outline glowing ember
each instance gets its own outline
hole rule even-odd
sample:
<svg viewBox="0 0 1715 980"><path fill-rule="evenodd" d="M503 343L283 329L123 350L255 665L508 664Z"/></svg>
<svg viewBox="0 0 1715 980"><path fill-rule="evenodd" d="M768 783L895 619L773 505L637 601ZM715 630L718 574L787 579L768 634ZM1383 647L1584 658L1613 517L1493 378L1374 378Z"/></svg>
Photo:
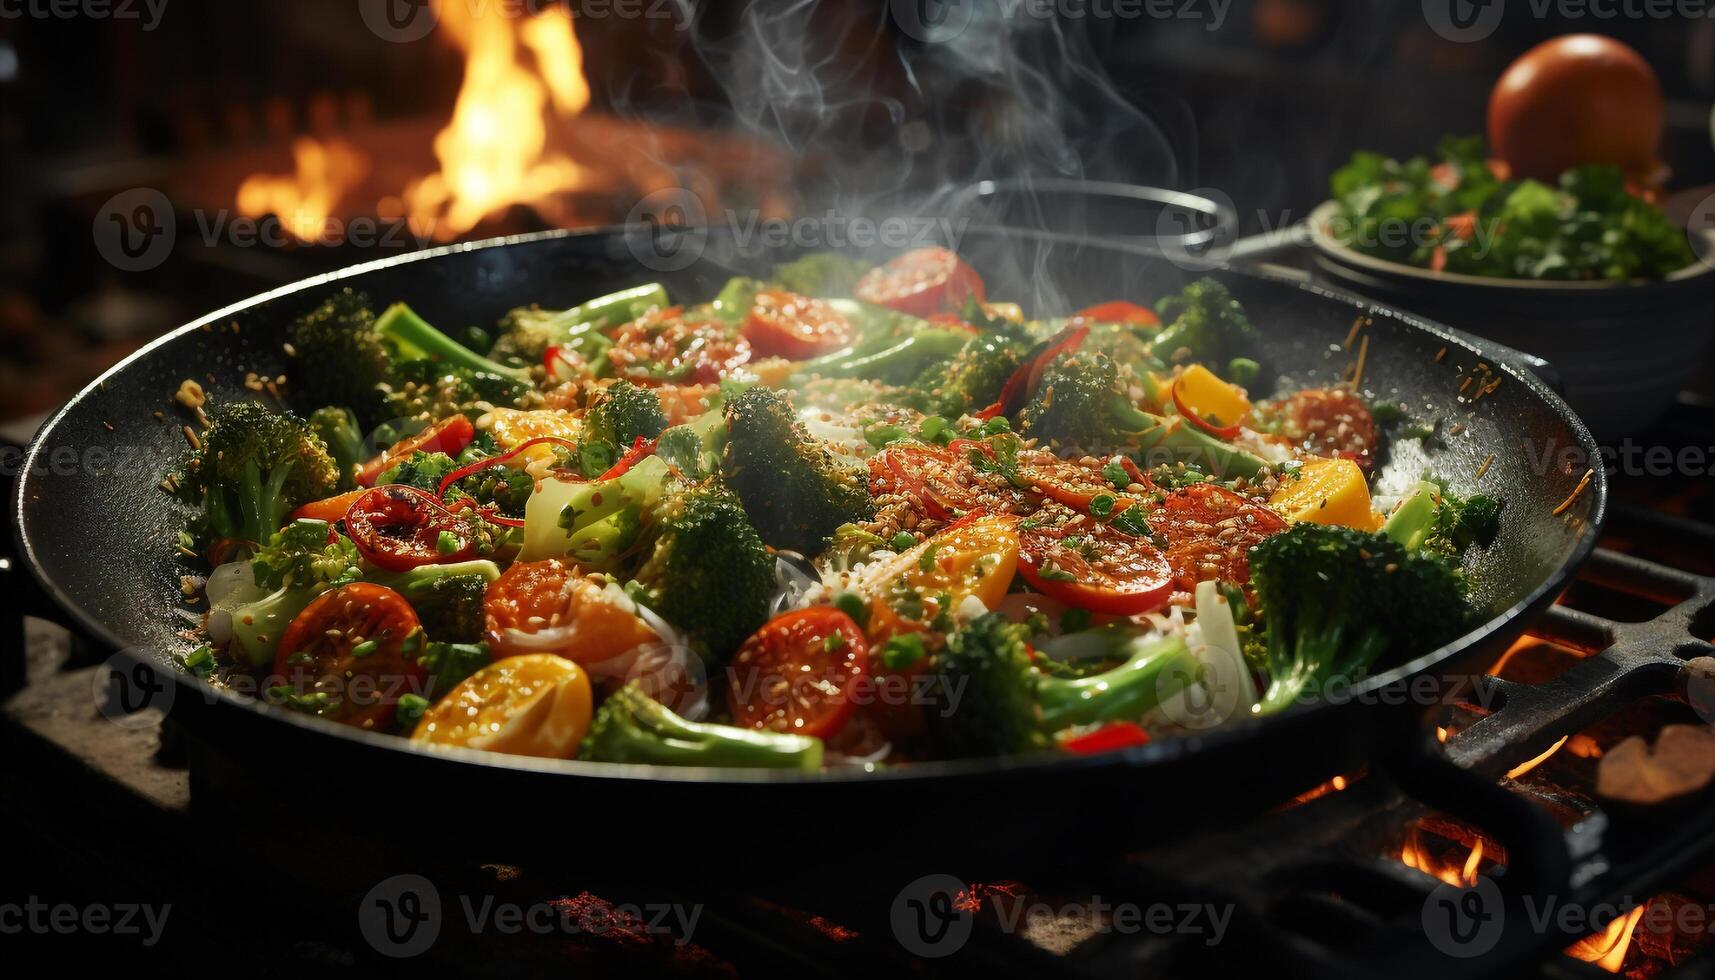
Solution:
<svg viewBox="0 0 1715 980"><path fill-rule="evenodd" d="M365 177L369 169L369 160L360 150L337 138L323 142L301 137L293 145L295 172L289 175L252 174L240 184L235 205L240 214L254 218L274 214L289 234L304 242L338 241L342 234L330 222L342 197Z"/></svg>
<svg viewBox="0 0 1715 980"><path fill-rule="evenodd" d="M591 184L591 173L567 156L547 150L549 114L560 120L578 115L589 105L590 93L582 72L582 55L567 8L553 5L529 16L514 19L498 8L453 2L436 3L441 23L466 54L465 74L450 123L437 136L433 145L442 170L413 182L403 193L410 227L417 234L450 241L513 204L528 204L551 220L564 220L556 211L555 197Z"/></svg>
<svg viewBox="0 0 1715 980"><path fill-rule="evenodd" d="M1584 938L1565 949L1567 955L1583 961L1593 963L1611 973L1618 973L1622 968L1626 954L1632 943L1634 931L1645 910L1645 906L1639 905L1626 915L1615 919L1601 932Z"/></svg>

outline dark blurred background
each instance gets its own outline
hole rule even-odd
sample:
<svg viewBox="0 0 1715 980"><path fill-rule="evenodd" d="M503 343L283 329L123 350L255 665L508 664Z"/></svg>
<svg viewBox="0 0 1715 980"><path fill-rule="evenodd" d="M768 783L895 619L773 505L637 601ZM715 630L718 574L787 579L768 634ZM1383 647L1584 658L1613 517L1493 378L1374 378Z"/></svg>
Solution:
<svg viewBox="0 0 1715 980"><path fill-rule="evenodd" d="M1565 19L1515 0L1485 39L1456 43L1435 32L1418 0L1174 0L1171 16L1101 16L1112 4L1059 3L1060 17L974 22L955 43L918 36L886 2L681 4L674 0L559 3L522 0L448 0L420 38L410 0L179 0L52 6L42 0L0 4L0 419L44 413L130 349L175 325L275 284L440 241L624 219L641 194L678 183L723 206L783 215L827 206L886 211L985 175L1083 175L1173 187L1216 187L1234 199L1247 232L1301 218L1326 195L1327 175L1358 147L1399 155L1429 152L1443 133L1481 133L1489 88L1509 61L1540 40L1576 30L1612 34L1639 49L1659 73L1669 102L1662 154L1673 189L1715 183L1709 112L1715 97L1715 19ZM494 83L472 98L457 166L436 144L468 79ZM506 113L542 101L540 141ZM493 174L518 178L510 199ZM573 83L580 72L589 85L586 107Z"/></svg>

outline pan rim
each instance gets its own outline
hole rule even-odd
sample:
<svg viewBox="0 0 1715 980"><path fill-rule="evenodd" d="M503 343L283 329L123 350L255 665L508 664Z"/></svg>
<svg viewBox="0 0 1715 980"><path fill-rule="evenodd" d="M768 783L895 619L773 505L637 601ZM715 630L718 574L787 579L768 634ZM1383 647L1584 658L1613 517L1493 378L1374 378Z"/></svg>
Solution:
<svg viewBox="0 0 1715 980"><path fill-rule="evenodd" d="M366 748L458 762L488 770L550 774L567 778L701 784L827 785L854 782L1007 777L1048 770L1059 772L1115 766L1152 767L1192 755L1206 747L1244 740L1263 728L1342 707L1339 703L1323 701L1298 705L1270 718L1248 718L1205 731L1109 753L1087 756L1041 754L915 763L898 767L849 766L811 772L701 767L677 767L545 759L421 745L395 735L363 731L244 696L181 671L169 671L177 695L191 695L213 708L242 711L261 723L285 723L312 734L358 742ZM637 224L575 230L557 230L453 244L370 261L302 279L228 305L166 333L117 362L60 407L40 427L25 450L10 504L13 543L25 570L59 610L94 639L117 651L127 645L47 574L26 523L25 503L40 450L67 416L139 360L191 332L275 300L379 270L465 253L562 239L610 237L647 229ZM1567 559L1537 587L1513 605L1444 645L1351 686L1354 701L1407 680L1476 646L1564 588L1595 547L1606 518L1608 490L1606 470L1596 466L1589 487L1590 511ZM1317 295L1369 314L1379 314L1483 357L1480 340L1433 321L1328 287L1270 273L1211 263L1207 269L1269 282ZM1505 357L1495 357L1494 366L1558 411L1581 447L1600 460L1599 448L1583 420L1542 379ZM1130 243L1085 239L1075 244L1159 259L1159 252ZM1062 236L975 224L965 231L1063 242Z"/></svg>

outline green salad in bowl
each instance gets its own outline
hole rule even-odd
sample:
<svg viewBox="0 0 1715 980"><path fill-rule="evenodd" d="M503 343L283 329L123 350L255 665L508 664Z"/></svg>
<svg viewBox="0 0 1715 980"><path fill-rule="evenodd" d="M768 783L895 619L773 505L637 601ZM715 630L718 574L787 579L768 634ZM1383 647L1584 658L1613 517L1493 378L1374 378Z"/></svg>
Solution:
<svg viewBox="0 0 1715 980"><path fill-rule="evenodd" d="M1321 231L1337 243L1366 256L1438 272L1499 279L1575 282L1657 280L1689 267L1697 260L1685 234L1654 203L1632 192L1618 167L1593 163L1564 170L1555 186L1534 179L1508 180L1504 163L1491 162L1481 137L1443 139L1433 159L1422 155L1403 161L1361 150L1330 178L1334 202L1324 207Z"/></svg>

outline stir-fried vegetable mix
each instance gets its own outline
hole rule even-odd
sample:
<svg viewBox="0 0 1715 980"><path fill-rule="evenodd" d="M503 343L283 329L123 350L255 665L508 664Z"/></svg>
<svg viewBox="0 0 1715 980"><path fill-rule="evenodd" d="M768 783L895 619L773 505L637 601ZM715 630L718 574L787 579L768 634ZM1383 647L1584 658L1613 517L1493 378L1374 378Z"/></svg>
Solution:
<svg viewBox="0 0 1715 980"><path fill-rule="evenodd" d="M367 296L341 290L298 319L288 344L290 408L246 401L212 406L194 452L165 483L192 511L179 548L205 562L206 644L184 658L187 668L298 710L433 745L608 762L796 769L1016 753L1114 751L1208 722L1206 705L1226 705L1219 720L1281 711L1457 636L1471 623L1464 555L1500 534L1500 502L1456 495L1429 479L1391 508L1370 496L1384 429L1350 385L1266 394L1265 321L1208 278L1146 306L1114 300L1063 318L1026 320L1016 307L989 302L979 275L952 252L925 248L872 268L838 256L815 255L778 268L770 281L734 280L711 303L679 305L651 283L562 310L517 308L490 330L448 333L402 303L377 312Z"/></svg>

